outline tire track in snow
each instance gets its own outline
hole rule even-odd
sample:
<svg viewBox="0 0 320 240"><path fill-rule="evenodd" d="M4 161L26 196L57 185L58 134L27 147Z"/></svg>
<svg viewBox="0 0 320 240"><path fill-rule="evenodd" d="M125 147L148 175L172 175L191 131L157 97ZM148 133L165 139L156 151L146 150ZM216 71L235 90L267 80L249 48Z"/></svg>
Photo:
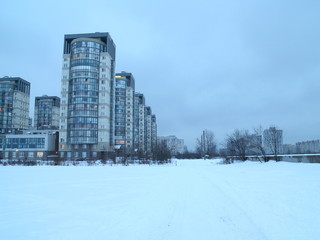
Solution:
<svg viewBox="0 0 320 240"><path fill-rule="evenodd" d="M242 231L245 230L238 227L240 223L245 228L250 232L248 235L249 239L263 239L267 240L267 237L258 224L254 221L253 217L248 214L240 204L226 193L222 188L222 187L215 183L202 172L199 170L202 168L194 168L193 174L199 176L203 181L204 185L207 185L208 189L210 189L209 195L213 198L217 197L218 194L221 202L225 203L222 205L227 209L228 214L220 216L220 220L225 224L229 225L233 230ZM235 212L237 215L239 216L235 216Z"/></svg>

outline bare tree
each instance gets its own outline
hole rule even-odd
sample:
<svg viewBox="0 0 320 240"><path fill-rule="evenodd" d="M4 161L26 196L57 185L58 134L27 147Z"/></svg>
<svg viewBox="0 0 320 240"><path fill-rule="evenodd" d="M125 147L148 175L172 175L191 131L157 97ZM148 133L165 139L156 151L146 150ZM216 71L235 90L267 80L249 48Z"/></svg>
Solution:
<svg viewBox="0 0 320 240"><path fill-rule="evenodd" d="M259 160L260 160L259 156L261 156L263 160L263 161L267 162L268 160L268 158L266 156L266 152L264 147L263 144L262 138L263 134L263 130L262 126L260 126L258 127L253 129L254 133L251 135L250 142L250 151L257 156L258 156Z"/></svg>
<svg viewBox="0 0 320 240"><path fill-rule="evenodd" d="M217 147L215 139L215 136L213 132L208 130L204 130L200 138L201 139L197 138L196 148L196 152L202 156L203 157L207 155L210 157L212 157L216 155L217 153Z"/></svg>
<svg viewBox="0 0 320 240"><path fill-rule="evenodd" d="M167 146L167 145L164 141L160 141L154 149L153 152L154 161L155 160L159 163L166 163L170 162L171 158L171 154L170 150Z"/></svg>
<svg viewBox="0 0 320 240"><path fill-rule="evenodd" d="M269 127L269 129L264 130L263 134L264 142L265 145L267 149L267 152L269 152L274 155L276 161L280 161L279 157L277 156L281 153L282 147L282 130L277 129L275 126L271 126L273 127Z"/></svg>
<svg viewBox="0 0 320 240"><path fill-rule="evenodd" d="M228 136L226 141L227 143L227 151L229 155L238 157L243 161L247 160L246 159L247 151L249 150L250 144L250 136L248 130L244 130L240 131L241 130L236 129L232 134Z"/></svg>

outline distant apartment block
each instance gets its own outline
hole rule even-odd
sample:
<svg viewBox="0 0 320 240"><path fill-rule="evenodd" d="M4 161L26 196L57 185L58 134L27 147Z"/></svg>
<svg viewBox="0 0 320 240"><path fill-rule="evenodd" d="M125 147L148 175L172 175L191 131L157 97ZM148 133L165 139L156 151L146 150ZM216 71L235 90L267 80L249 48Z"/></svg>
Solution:
<svg viewBox="0 0 320 240"><path fill-rule="evenodd" d="M152 146L151 144L151 149L154 150L156 148L157 144L157 127L156 116L153 114L151 117L151 142Z"/></svg>
<svg viewBox="0 0 320 240"><path fill-rule="evenodd" d="M135 130L137 138L136 137L135 147L136 151L139 151L145 153L146 149L145 142L146 127L145 126L145 99L143 94L139 93L135 93L135 113L134 113L137 117L135 125Z"/></svg>
<svg viewBox="0 0 320 240"><path fill-rule="evenodd" d="M0 133L4 134L9 133L18 133L23 130L28 128L29 122L29 116L30 94L30 83L22 78L16 77L4 77L0 79Z"/></svg>
<svg viewBox="0 0 320 240"><path fill-rule="evenodd" d="M183 153L184 151L184 141L183 139L179 139L175 136L173 135L169 136L162 136L158 137L159 144L160 142L164 142L167 146L168 148L171 152L171 154L176 155L174 154Z"/></svg>
<svg viewBox="0 0 320 240"><path fill-rule="evenodd" d="M60 125L60 135L59 144L60 156L67 159L90 158L107 158L109 153L114 150L114 85L115 54L116 48L109 33L90 33L88 34L73 34L65 35L64 40L64 45L61 86Z"/></svg>
<svg viewBox="0 0 320 240"><path fill-rule="evenodd" d="M270 127L270 128L263 131L263 146L265 150L266 154L273 154L274 149L272 148L276 147L278 155L279 153L280 155L283 151L283 130L278 129L275 127Z"/></svg>
<svg viewBox="0 0 320 240"><path fill-rule="evenodd" d="M145 108L145 147L147 155L151 155L152 151L152 112L151 107L147 106Z"/></svg>
<svg viewBox="0 0 320 240"><path fill-rule="evenodd" d="M305 154L316 153L320 153L320 140L312 140L310 141L297 142L296 145L296 152L298 153Z"/></svg>
<svg viewBox="0 0 320 240"><path fill-rule="evenodd" d="M132 74L126 72L116 73L115 80L115 136L114 138L115 142L114 144L120 147L123 152L130 153L134 153L134 100L135 80Z"/></svg>
<svg viewBox="0 0 320 240"><path fill-rule="evenodd" d="M292 154L297 153L296 146L297 145L291 144L283 144L282 147L282 153L285 154Z"/></svg>
<svg viewBox="0 0 320 240"><path fill-rule="evenodd" d="M34 127L39 130L50 129L59 129L60 106L60 98L56 96L51 96L43 95L45 96L35 98L34 120Z"/></svg>

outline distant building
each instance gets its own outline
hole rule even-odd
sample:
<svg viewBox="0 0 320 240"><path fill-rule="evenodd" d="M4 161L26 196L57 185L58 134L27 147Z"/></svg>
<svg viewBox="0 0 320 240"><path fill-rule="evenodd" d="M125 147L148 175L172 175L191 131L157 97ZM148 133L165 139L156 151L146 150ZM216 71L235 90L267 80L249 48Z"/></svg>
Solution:
<svg viewBox="0 0 320 240"><path fill-rule="evenodd" d="M182 139L178 139L176 136L172 135L170 136L162 136L158 137L158 141L159 143L164 142L167 146L168 148L171 152L171 154L175 155L179 153L183 153L184 151L184 140Z"/></svg>
<svg viewBox="0 0 320 240"><path fill-rule="evenodd" d="M285 154L292 154L297 153L296 146L297 145L289 144L283 144L282 147L282 153Z"/></svg>
<svg viewBox="0 0 320 240"><path fill-rule="evenodd" d="M28 128L29 122L29 116L30 94L30 83L22 78L16 77L4 77L0 79L0 133L4 134L9 133L18 133L23 130Z"/></svg>
<svg viewBox="0 0 320 240"><path fill-rule="evenodd" d="M305 154L314 153L320 153L320 140L312 140L310 141L297 142L296 145L296 149L297 153Z"/></svg>
<svg viewBox="0 0 320 240"><path fill-rule="evenodd" d="M153 134L152 127L152 111L150 106L146 106L145 109L145 143L147 155L151 155L152 151L153 151L152 146L153 146L152 143L153 138L152 135Z"/></svg>
<svg viewBox="0 0 320 240"><path fill-rule="evenodd" d="M152 151L156 148L157 144L157 127L156 116L153 114L151 117L151 147Z"/></svg>
<svg viewBox="0 0 320 240"><path fill-rule="evenodd" d="M7 134L3 135L0 139L0 148L3 151L2 158L12 160L10 159L19 160L33 160L37 159L42 160L47 160L50 155L58 155L58 133L55 131L43 130L37 131L25 131L20 134Z"/></svg>
<svg viewBox="0 0 320 240"><path fill-rule="evenodd" d="M146 135L145 137L146 132L145 121L145 99L143 94L139 93L135 93L135 104L134 108L135 114L134 112L135 118L134 128L135 134L135 151L139 151L145 153L146 149L145 142Z"/></svg>
<svg viewBox="0 0 320 240"><path fill-rule="evenodd" d="M39 130L50 129L59 129L60 106L60 98L56 96L51 96L44 95L44 96L35 98L34 122L34 124L35 128Z"/></svg>
<svg viewBox="0 0 320 240"><path fill-rule="evenodd" d="M277 154L281 154L283 151L283 131L274 127L270 127L270 128L263 131L263 144L266 154L274 154L275 149Z"/></svg>
<svg viewBox="0 0 320 240"><path fill-rule="evenodd" d="M125 72L120 73L116 73L115 80L115 135L114 140L115 140L114 144L119 146L127 153L134 153L134 100L135 80L132 74Z"/></svg>

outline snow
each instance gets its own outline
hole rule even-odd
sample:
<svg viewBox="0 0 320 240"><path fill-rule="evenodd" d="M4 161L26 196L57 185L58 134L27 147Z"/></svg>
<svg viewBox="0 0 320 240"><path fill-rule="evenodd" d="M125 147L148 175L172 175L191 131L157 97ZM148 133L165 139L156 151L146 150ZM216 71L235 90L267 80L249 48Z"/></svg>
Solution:
<svg viewBox="0 0 320 240"><path fill-rule="evenodd" d="M276 240L319 239L320 233L319 225L320 221L320 164L314 164L275 162L264 163L250 162L223 165L211 160L178 160L177 164L161 166L75 166L62 167L46 166L24 167L12 166L0 167L0 239L58 239L62 240L71 239L151 240L226 239L268 239Z"/></svg>

